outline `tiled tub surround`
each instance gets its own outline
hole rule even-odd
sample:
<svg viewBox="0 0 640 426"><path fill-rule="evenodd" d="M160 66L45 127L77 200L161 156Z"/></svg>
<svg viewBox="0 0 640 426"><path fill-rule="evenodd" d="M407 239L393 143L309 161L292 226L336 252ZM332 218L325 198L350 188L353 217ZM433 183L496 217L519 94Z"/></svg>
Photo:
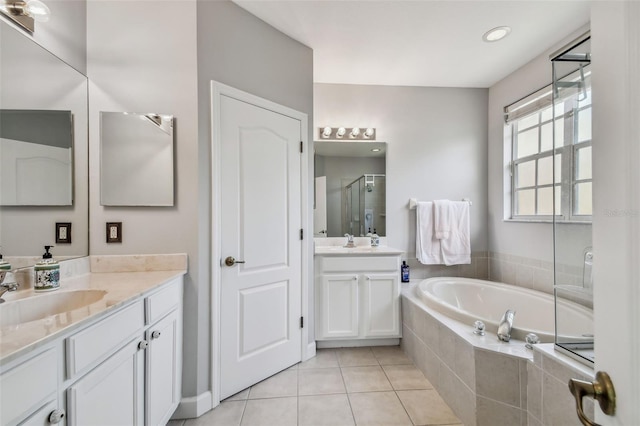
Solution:
<svg viewBox="0 0 640 426"><path fill-rule="evenodd" d="M542 352L537 350L551 345L541 345L535 349L538 363L534 363L534 352L525 348L523 342L514 340L508 343L500 342L494 334L479 336L473 334L473 327L456 321L426 307L415 294L416 281L403 287L402 294L403 322L403 349L465 425L534 425L579 424L574 412L573 400L567 388L568 377L587 378L588 369L561 355L554 354L553 349Z"/></svg>
<svg viewBox="0 0 640 426"><path fill-rule="evenodd" d="M141 256L147 259L146 266L140 266L139 256L95 256L90 259L86 257L67 261L61 263L61 272L60 289L52 293L36 294L32 287L33 267L22 270L16 275L22 287L16 292L5 293L4 298L7 302L28 297L47 297L47 295L76 290L101 290L106 292L105 296L99 301L82 308L22 324L18 327L0 325L0 365L4 365L14 359L55 339L61 334L70 332L79 327L87 321L92 321L105 316L122 306L135 300L144 298L147 294L186 272L187 258L185 254ZM101 264L100 259L110 258L110 269L103 268L97 273L93 271L94 263ZM155 265L158 269L152 270L148 265ZM28 282L21 281L21 277L32 281ZM91 263L92 272L87 274Z"/></svg>
<svg viewBox="0 0 640 426"><path fill-rule="evenodd" d="M415 253L410 253L407 263L410 267L410 272L411 280L419 280L434 277L460 277L482 279L489 279L489 263L488 252L483 251L471 252L471 263L464 265L455 265L451 266L439 265L422 265L415 257Z"/></svg>

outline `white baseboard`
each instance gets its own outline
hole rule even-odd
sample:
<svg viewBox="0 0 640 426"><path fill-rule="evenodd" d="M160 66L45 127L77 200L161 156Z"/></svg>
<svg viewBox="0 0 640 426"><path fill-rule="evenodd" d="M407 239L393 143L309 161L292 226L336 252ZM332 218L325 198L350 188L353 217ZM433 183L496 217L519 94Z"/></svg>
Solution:
<svg viewBox="0 0 640 426"><path fill-rule="evenodd" d="M199 417L212 409L212 395L211 391L207 391L195 396L182 398L177 408L172 417L172 420L195 418Z"/></svg>
<svg viewBox="0 0 640 426"><path fill-rule="evenodd" d="M303 353L302 357L302 361L305 361L316 356L316 341L312 342L307 345L305 353Z"/></svg>
<svg viewBox="0 0 640 426"><path fill-rule="evenodd" d="M383 338L381 339L370 339L348 340L320 340L316 342L317 348L329 348L352 347L375 346L396 346L400 344L400 338Z"/></svg>

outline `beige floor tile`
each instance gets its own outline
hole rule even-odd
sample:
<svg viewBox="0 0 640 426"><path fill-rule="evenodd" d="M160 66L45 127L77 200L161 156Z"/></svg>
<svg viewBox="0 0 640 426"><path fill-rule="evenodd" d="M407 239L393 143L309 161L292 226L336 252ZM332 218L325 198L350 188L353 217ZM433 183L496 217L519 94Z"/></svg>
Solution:
<svg viewBox="0 0 640 426"><path fill-rule="evenodd" d="M342 367L363 366L379 365L379 364L370 347L359 347L355 348L339 348L336 353L338 358L339 365Z"/></svg>
<svg viewBox="0 0 640 426"><path fill-rule="evenodd" d="M456 424L461 422L446 404L435 390L412 390L408 391L397 391L398 396L415 425L431 425Z"/></svg>
<svg viewBox="0 0 640 426"><path fill-rule="evenodd" d="M246 401L231 401L227 402L223 402L214 409L195 419L190 419L185 422L184 426L212 426L216 425L225 426L236 426L240 425L246 403Z"/></svg>
<svg viewBox="0 0 640 426"><path fill-rule="evenodd" d="M297 381L298 370L285 370L251 387L248 398L250 399L272 398L276 397L297 396L297 391L298 379Z"/></svg>
<svg viewBox="0 0 640 426"><path fill-rule="evenodd" d="M383 346L379 347L373 347L371 348L374 355L378 361L382 365L410 364L412 364L411 360L408 357L402 350L399 346Z"/></svg>
<svg viewBox="0 0 640 426"><path fill-rule="evenodd" d="M345 393L340 395L327 395L303 396L299 397L298 408L298 422L299 426L326 426L331 425L340 426L355 425L348 398Z"/></svg>
<svg viewBox="0 0 640 426"><path fill-rule="evenodd" d="M386 365L381 367L383 368L385 373L392 385L394 390L434 389L429 381L425 378L422 372L413 365Z"/></svg>
<svg viewBox="0 0 640 426"><path fill-rule="evenodd" d="M224 401L247 400L249 395L250 389L251 388L247 388L225 399Z"/></svg>
<svg viewBox="0 0 640 426"><path fill-rule="evenodd" d="M299 395L318 395L325 394L346 393L346 391L341 372L339 368L321 368L319 369L301 369L298 373L298 389Z"/></svg>
<svg viewBox="0 0 640 426"><path fill-rule="evenodd" d="M318 349L316 352L316 356L302 363L298 364L299 369L312 368L333 368L339 366L335 349Z"/></svg>
<svg viewBox="0 0 640 426"><path fill-rule="evenodd" d="M248 400L242 420L241 425L244 426L297 426L297 413L298 397L290 397L288 398L275 398L255 400Z"/></svg>
<svg viewBox="0 0 640 426"><path fill-rule="evenodd" d="M380 366L367 366L363 367L348 367L342 368L342 373L347 391L348 393L355 392L368 392L392 390L392 387L384 372Z"/></svg>
<svg viewBox="0 0 640 426"><path fill-rule="evenodd" d="M390 426L395 425L412 425L412 423L395 393L395 392L356 393L348 395L357 426L378 425Z"/></svg>

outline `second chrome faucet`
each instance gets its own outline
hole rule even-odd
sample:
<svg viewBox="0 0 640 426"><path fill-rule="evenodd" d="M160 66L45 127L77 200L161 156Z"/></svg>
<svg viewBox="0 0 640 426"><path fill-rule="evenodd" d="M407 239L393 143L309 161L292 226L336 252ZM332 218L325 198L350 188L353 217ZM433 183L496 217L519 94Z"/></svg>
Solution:
<svg viewBox="0 0 640 426"><path fill-rule="evenodd" d="M502 317L499 324L497 333L498 339L505 342L509 342L511 337L511 332L516 311L512 310L507 310Z"/></svg>

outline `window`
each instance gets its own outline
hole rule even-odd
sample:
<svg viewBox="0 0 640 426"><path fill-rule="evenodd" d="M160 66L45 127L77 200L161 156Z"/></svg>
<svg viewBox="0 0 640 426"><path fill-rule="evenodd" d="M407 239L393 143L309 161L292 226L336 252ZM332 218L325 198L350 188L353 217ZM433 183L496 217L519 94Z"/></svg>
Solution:
<svg viewBox="0 0 640 426"><path fill-rule="evenodd" d="M552 104L552 86L547 87L504 109L510 129L511 160L509 170L511 182L511 218L529 220L551 220L555 213L556 219L570 221L590 221L592 212L592 182L591 95L590 84L582 78L581 85L575 85L580 88L558 99ZM555 132L555 156L554 153L554 130Z"/></svg>

